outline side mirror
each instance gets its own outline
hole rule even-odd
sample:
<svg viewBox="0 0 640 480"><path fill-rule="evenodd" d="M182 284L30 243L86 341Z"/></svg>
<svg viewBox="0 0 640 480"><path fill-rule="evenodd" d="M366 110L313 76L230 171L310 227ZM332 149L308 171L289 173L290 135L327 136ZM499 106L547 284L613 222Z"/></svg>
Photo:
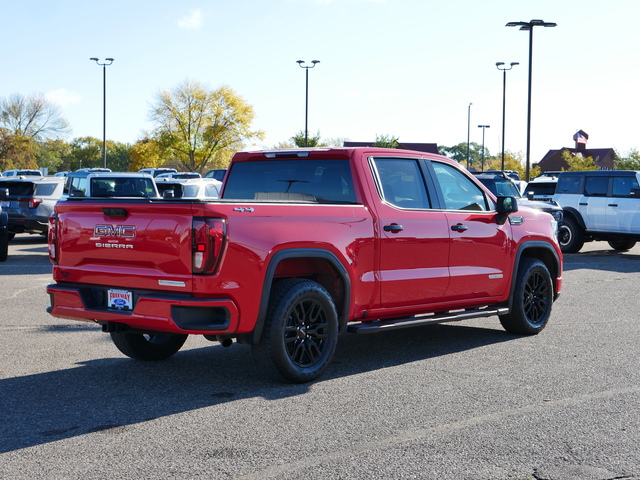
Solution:
<svg viewBox="0 0 640 480"><path fill-rule="evenodd" d="M640 189L633 188L630 192L630 197L633 198L640 198ZM1 197L1 193L0 195Z"/></svg>
<svg viewBox="0 0 640 480"><path fill-rule="evenodd" d="M519 211L518 210L517 200L516 197L510 196L497 196L497 212L500 214L507 214Z"/></svg>
<svg viewBox="0 0 640 480"><path fill-rule="evenodd" d="M9 194L9 189L7 188L0 188L0 198L8 198Z"/></svg>
<svg viewBox="0 0 640 480"><path fill-rule="evenodd" d="M165 199L174 199L175 197L175 195L174 190L165 190L163 193L162 197Z"/></svg>
<svg viewBox="0 0 640 480"><path fill-rule="evenodd" d="M534 193L530 191L528 192L527 193L527 198L528 200L533 201L534 199Z"/></svg>

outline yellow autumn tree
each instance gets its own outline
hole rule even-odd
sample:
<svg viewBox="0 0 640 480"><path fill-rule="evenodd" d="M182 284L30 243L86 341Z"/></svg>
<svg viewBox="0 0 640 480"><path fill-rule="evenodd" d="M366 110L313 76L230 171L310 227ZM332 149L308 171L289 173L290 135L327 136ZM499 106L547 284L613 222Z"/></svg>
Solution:
<svg viewBox="0 0 640 480"><path fill-rule="evenodd" d="M200 172L214 168L225 168L233 154L251 141L262 139L265 135L262 131L250 129L254 116L253 107L226 85L212 91L197 81L186 80L173 89L160 92L150 112L150 117L156 126L153 132L153 138L157 143L167 160L179 162L185 170Z"/></svg>

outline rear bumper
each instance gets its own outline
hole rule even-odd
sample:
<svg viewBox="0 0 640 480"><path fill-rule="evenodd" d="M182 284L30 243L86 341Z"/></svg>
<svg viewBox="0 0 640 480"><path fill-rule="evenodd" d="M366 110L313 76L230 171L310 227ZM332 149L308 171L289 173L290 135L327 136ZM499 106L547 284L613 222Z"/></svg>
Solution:
<svg viewBox="0 0 640 480"><path fill-rule="evenodd" d="M9 216L8 223L8 228L11 233L40 233L44 234L47 233L48 227L48 219L43 217L34 218L16 217Z"/></svg>
<svg viewBox="0 0 640 480"><path fill-rule="evenodd" d="M135 330L193 334L233 334L238 329L239 313L234 301L226 298L200 298L184 295L173 295L160 292L134 292L135 303L132 311L122 311L106 307L101 292L106 291L106 287L79 285L52 284L47 286L47 292L50 296L51 306L47 308L47 312L56 317L84 321L94 321L100 323L112 322L125 325Z"/></svg>

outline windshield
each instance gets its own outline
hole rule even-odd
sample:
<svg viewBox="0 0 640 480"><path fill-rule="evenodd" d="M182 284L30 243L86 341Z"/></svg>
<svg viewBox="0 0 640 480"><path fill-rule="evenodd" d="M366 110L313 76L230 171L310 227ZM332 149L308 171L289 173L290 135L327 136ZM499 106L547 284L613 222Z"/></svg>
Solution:
<svg viewBox="0 0 640 480"><path fill-rule="evenodd" d="M34 183L30 182L26 182L0 181L0 189L5 189L5 188L9 190L9 195L16 196L32 196L34 193L35 187Z"/></svg>
<svg viewBox="0 0 640 480"><path fill-rule="evenodd" d="M151 178L117 177L109 177L102 176L91 178L90 195L96 197L101 197L105 196L112 197L145 197L156 196L156 189Z"/></svg>
<svg viewBox="0 0 640 480"><path fill-rule="evenodd" d="M492 179L486 179L478 178L494 195L499 196L514 196L520 198L521 196L517 188L513 182L507 179L502 178Z"/></svg>

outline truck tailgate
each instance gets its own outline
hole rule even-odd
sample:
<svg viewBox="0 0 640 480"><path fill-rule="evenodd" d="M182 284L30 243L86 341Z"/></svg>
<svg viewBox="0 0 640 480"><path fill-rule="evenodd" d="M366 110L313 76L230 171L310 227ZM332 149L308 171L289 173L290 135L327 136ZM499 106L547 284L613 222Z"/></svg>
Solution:
<svg viewBox="0 0 640 480"><path fill-rule="evenodd" d="M54 269L55 281L100 285L114 285L127 288L188 292L192 292L192 249L191 244L192 206L188 203L137 201L89 201L85 199L81 202L67 201L58 203L56 207L58 218L59 251L58 264Z"/></svg>

